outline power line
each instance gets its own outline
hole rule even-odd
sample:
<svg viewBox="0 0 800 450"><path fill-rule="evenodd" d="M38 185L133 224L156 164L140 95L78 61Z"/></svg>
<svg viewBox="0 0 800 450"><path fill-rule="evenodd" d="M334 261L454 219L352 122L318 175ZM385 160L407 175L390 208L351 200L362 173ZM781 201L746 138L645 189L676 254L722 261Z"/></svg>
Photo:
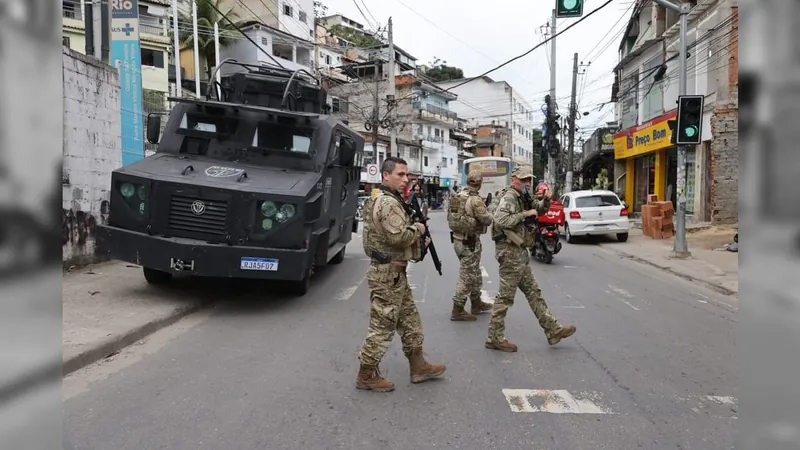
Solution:
<svg viewBox="0 0 800 450"><path fill-rule="evenodd" d="M613 0L607 0L605 3L594 10L583 16L578 20L549 38L522 54L507 61L491 69L476 77L468 79L463 82L446 89L447 92L453 89L464 85L470 82L483 77L511 63L528 55L543 45L577 25L589 17L607 6L613 2Z"/></svg>

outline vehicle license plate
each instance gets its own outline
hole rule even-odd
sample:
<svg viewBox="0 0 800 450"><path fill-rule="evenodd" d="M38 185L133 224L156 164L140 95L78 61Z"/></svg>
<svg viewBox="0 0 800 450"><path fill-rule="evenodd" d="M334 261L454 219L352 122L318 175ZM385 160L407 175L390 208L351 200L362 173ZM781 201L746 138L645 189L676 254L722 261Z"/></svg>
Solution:
<svg viewBox="0 0 800 450"><path fill-rule="evenodd" d="M256 258L246 257L242 257L240 266L241 270L271 271L277 271L279 266L279 261L276 259Z"/></svg>

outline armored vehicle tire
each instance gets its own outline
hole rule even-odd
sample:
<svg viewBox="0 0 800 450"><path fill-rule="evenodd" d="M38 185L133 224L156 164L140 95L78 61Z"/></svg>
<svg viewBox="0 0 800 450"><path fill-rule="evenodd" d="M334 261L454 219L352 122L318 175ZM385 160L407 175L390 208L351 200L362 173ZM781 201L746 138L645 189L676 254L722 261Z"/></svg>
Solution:
<svg viewBox="0 0 800 450"><path fill-rule="evenodd" d="M149 268L143 266L143 273L146 280L149 284L157 285L161 285L168 284L172 278L172 274Z"/></svg>
<svg viewBox="0 0 800 450"><path fill-rule="evenodd" d="M288 288L291 294L298 296L303 296L309 291L311 282L312 274L313 271L310 268L307 273L302 280L294 281L289 282Z"/></svg>
<svg viewBox="0 0 800 450"><path fill-rule="evenodd" d="M340 252L339 252L331 259L330 264L339 264L343 262L345 257L346 250L346 246L342 248Z"/></svg>

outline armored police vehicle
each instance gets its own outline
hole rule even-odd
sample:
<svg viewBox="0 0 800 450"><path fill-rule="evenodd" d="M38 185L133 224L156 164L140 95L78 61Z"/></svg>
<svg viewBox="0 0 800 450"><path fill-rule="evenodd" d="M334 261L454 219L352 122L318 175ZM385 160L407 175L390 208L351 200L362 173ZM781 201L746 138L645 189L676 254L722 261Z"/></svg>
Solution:
<svg viewBox="0 0 800 450"><path fill-rule="evenodd" d="M212 84L205 99L170 98L175 103L159 143L160 115L149 115L147 123L148 142L158 142L158 153L112 172L109 224L98 227L98 246L112 258L142 265L146 280L154 285L168 282L174 275L244 278L289 281L298 295L306 294L315 267L343 262L346 247L358 227L356 215L364 142L360 135L326 112L327 92L310 73L233 63L245 68Z"/></svg>

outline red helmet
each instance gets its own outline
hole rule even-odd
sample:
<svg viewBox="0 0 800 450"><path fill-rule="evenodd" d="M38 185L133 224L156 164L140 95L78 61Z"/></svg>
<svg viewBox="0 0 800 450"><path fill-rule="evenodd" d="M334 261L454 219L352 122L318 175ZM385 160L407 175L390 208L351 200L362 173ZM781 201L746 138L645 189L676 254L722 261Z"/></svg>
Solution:
<svg viewBox="0 0 800 450"><path fill-rule="evenodd" d="M549 186L545 183L541 183L538 187L537 185L536 194L536 196L540 198L543 197L546 191L550 190Z"/></svg>

